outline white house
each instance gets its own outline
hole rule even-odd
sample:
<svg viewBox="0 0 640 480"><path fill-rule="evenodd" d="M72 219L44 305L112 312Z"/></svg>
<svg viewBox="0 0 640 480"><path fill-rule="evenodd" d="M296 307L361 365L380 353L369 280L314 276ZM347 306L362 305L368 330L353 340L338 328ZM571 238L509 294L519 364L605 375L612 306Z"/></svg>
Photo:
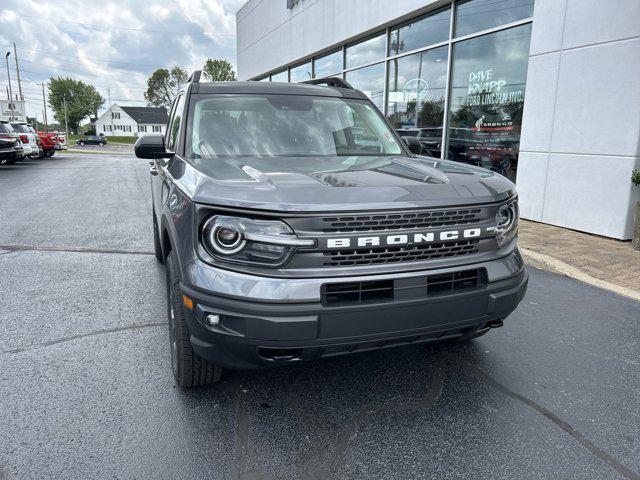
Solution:
<svg viewBox="0 0 640 480"><path fill-rule="evenodd" d="M113 103L95 122L96 134L101 134L107 137L112 136L136 136L147 133L165 133L168 120L168 115L165 108L160 107L143 107L121 106Z"/></svg>

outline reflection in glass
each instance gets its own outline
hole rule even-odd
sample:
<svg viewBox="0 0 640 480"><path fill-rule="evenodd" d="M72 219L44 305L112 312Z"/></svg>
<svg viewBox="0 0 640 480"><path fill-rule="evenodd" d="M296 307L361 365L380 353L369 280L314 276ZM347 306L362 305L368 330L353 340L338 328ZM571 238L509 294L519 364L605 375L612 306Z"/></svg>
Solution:
<svg viewBox="0 0 640 480"><path fill-rule="evenodd" d="M353 87L363 91L373 102L380 110L383 110L384 96L384 63L374 65L353 71L346 72L346 81L350 83Z"/></svg>
<svg viewBox="0 0 640 480"><path fill-rule="evenodd" d="M311 63L310 61L305 64L290 68L290 82L294 83L301 82L312 79L312 70Z"/></svg>
<svg viewBox="0 0 640 480"><path fill-rule="evenodd" d="M517 165L531 30L531 24L521 26L456 43L452 53L452 72L448 139L448 158L484 167L499 172L514 181Z"/></svg>
<svg viewBox="0 0 640 480"><path fill-rule="evenodd" d="M455 36L458 37L531 17L533 14L534 0L465 0L457 3L455 19Z"/></svg>
<svg viewBox="0 0 640 480"><path fill-rule="evenodd" d="M193 120L192 127L188 135L186 153L188 158L214 166L220 165L212 158L223 157L237 158L243 156L266 157L351 156L369 155L375 156L400 154L402 150L387 124L371 104L365 100L299 95L202 95L190 107L190 116ZM265 159L265 164L272 163Z"/></svg>
<svg viewBox="0 0 640 480"><path fill-rule="evenodd" d="M450 20L450 7L439 10L412 21L390 31L390 55L394 55L448 40L449 36Z"/></svg>
<svg viewBox="0 0 640 480"><path fill-rule="evenodd" d="M417 136L420 140L423 147L423 153L438 157L440 156L446 86L448 47L445 46L400 58L389 61L388 76L389 74L388 86L387 115L394 128L413 132L410 136Z"/></svg>
<svg viewBox="0 0 640 480"><path fill-rule="evenodd" d="M381 34L357 44L351 45L346 48L346 67L351 68L371 63L385 58L386 48L386 33Z"/></svg>
<svg viewBox="0 0 640 480"><path fill-rule="evenodd" d="M343 68L342 59L342 50L340 50L318 58L314 59L315 78L322 78L332 76L340 76Z"/></svg>
<svg viewBox="0 0 640 480"><path fill-rule="evenodd" d="M288 82L288 73L285 69L285 71L274 74L271 75L271 81L274 82Z"/></svg>

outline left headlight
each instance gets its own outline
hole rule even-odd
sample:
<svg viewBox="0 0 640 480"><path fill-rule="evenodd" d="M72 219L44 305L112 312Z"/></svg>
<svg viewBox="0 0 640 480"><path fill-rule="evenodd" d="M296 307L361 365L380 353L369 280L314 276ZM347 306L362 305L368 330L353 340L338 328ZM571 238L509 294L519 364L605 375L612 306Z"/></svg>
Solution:
<svg viewBox="0 0 640 480"><path fill-rule="evenodd" d="M513 239L517 233L519 214L517 198L516 198L500 206L496 216L496 238L499 249Z"/></svg>
<svg viewBox="0 0 640 480"><path fill-rule="evenodd" d="M311 247L315 245L315 240L298 238L287 224L281 221L259 220L237 217L215 215L206 220L202 228L202 242L208 253L218 260L225 262L264 266L274 268L284 266L298 247Z"/></svg>

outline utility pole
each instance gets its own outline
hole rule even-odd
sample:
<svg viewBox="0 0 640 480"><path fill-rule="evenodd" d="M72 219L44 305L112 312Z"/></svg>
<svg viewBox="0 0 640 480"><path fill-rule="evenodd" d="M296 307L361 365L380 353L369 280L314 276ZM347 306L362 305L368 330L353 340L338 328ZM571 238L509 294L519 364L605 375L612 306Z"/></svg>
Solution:
<svg viewBox="0 0 640 480"><path fill-rule="evenodd" d="M44 109L43 112L44 118L45 132L47 132L48 125L46 109L46 101L45 88L45 84L43 81L42 85L43 101L43 105Z"/></svg>
<svg viewBox="0 0 640 480"><path fill-rule="evenodd" d="M68 146L69 142L69 140L68 142L69 136L69 132L67 118L66 99L67 98L63 97L64 112L65 120L65 133L66 131L65 137L65 141Z"/></svg>
<svg viewBox="0 0 640 480"><path fill-rule="evenodd" d="M20 100L24 100L24 98L21 87L20 73L18 59L16 46L15 42L13 43L15 60L16 65L17 79L19 90Z"/></svg>
<svg viewBox="0 0 640 480"><path fill-rule="evenodd" d="M110 114L110 132L112 136L113 134L113 112L111 109L112 104L111 103L110 91L110 87L107 88L108 95L108 99Z"/></svg>
<svg viewBox="0 0 640 480"><path fill-rule="evenodd" d="M10 51L7 51L5 56L7 72L8 77L9 99L9 106L11 110L12 120L15 120L15 114L13 101L12 97L13 97L11 85L10 72L9 65L9 61L8 59L11 53Z"/></svg>

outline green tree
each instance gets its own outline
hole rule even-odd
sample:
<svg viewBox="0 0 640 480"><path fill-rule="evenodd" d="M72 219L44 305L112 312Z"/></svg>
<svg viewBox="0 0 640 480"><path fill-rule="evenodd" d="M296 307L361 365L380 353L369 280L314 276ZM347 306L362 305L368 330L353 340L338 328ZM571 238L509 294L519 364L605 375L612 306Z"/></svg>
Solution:
<svg viewBox="0 0 640 480"><path fill-rule="evenodd" d="M226 60L209 59L205 62L203 69L203 73L205 77L212 81L234 81L237 79L231 63Z"/></svg>
<svg viewBox="0 0 640 480"><path fill-rule="evenodd" d="M66 103L66 112L69 129L73 132L77 132L81 121L85 118L93 114L97 117L97 112L103 105L105 100L94 87L81 81L66 77L51 77L49 83L49 104L54 111L54 117L60 124L64 125L65 121L65 101Z"/></svg>
<svg viewBox="0 0 640 480"><path fill-rule="evenodd" d="M188 76L186 71L176 66L170 70L162 68L154 71L147 81L147 90L144 95L149 105L160 107L164 107L169 110L175 98L180 90L188 80Z"/></svg>

